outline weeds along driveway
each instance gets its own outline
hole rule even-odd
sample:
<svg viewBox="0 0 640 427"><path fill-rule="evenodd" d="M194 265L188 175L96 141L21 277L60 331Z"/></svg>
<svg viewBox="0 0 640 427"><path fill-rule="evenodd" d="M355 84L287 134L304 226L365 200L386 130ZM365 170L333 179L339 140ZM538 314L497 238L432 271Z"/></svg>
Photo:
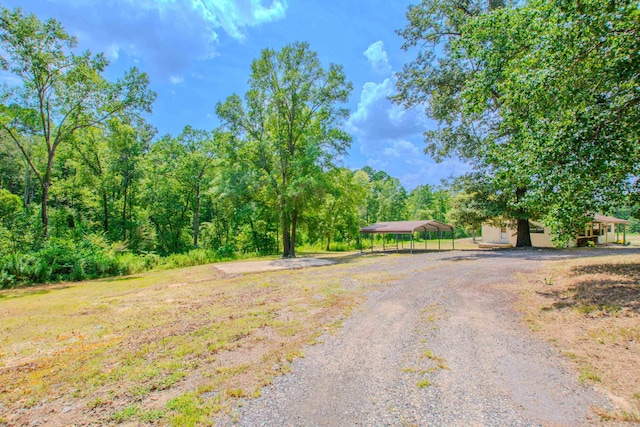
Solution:
<svg viewBox="0 0 640 427"><path fill-rule="evenodd" d="M451 426L484 425L507 426L601 424L592 407L608 408L612 405L603 394L577 381L577 375L553 347L531 333L513 307L517 295L499 288L501 284L517 280L518 273L536 272L545 261L584 256L610 255L616 250L577 251L509 250L429 253L412 255L377 255L390 271L403 273L401 278L370 293L368 301L333 335L325 335L321 344L307 348L305 357L294 362L291 373L276 379L259 398L246 401L219 425L337 426L356 425L434 425Z"/></svg>

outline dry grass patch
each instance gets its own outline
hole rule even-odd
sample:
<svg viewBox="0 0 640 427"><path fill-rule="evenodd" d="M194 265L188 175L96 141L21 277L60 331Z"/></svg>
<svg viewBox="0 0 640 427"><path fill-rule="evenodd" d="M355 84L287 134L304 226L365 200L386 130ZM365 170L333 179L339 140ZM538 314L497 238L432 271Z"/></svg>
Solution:
<svg viewBox="0 0 640 427"><path fill-rule="evenodd" d="M131 277L0 292L0 420L9 425L30 425L39 421L52 425L129 423L185 426L209 424L216 413L231 411L238 399L259 396L261 387L271 383L274 377L288 371L293 360L302 356L304 346L315 341L322 333L335 327L361 301L364 291L379 283L396 280L376 266L376 260L373 256L334 266L227 277L211 265L149 273ZM368 274L361 274L364 265Z"/></svg>
<svg viewBox="0 0 640 427"><path fill-rule="evenodd" d="M611 393L618 408L612 412L602 411L601 416L606 419L637 421L640 416L640 329L640 259L636 254L556 261L548 264L544 271L536 275L525 276L517 286L520 293L520 308L525 314L525 318L533 331L539 332L556 344L560 351L575 363L580 381L587 383L596 383Z"/></svg>

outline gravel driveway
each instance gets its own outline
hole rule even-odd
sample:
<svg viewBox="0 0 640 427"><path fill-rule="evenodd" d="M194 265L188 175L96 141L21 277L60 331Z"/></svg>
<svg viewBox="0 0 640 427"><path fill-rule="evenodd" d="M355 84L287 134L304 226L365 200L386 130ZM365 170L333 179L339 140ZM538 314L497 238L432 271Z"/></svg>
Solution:
<svg viewBox="0 0 640 427"><path fill-rule="evenodd" d="M590 406L609 406L608 400L592 388L578 383L576 373L572 371L551 344L541 341L529 331L513 307L515 295L500 289L499 283L516 280L516 272L535 272L544 261L578 255L567 251L507 250L503 251L459 251L398 256L381 256L375 266L382 271L404 271L403 277L372 292L360 310L348 319L336 334L323 337L323 343L306 348L305 357L295 361L290 374L277 378L272 386L265 388L260 398L245 401L231 419L222 420L219 425L264 426L503 426L562 425L579 426L599 423Z"/></svg>

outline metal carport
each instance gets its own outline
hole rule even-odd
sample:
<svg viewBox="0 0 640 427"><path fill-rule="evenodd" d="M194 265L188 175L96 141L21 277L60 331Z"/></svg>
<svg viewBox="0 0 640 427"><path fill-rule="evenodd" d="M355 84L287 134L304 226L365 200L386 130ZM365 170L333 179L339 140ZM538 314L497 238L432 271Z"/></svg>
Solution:
<svg viewBox="0 0 640 427"><path fill-rule="evenodd" d="M369 234L372 239L372 252L373 250L373 234L396 234L396 252L398 249L398 235L403 235L410 234L411 240L410 252L413 253L413 233L420 232L434 231L438 232L438 250L440 250L441 231L447 231L451 232L452 248L455 249L454 244L454 230L453 226L434 220L418 220L414 221L403 221L381 222L360 228L360 234ZM425 251L427 248L427 242L425 238ZM383 252L384 250L384 238L383 240Z"/></svg>

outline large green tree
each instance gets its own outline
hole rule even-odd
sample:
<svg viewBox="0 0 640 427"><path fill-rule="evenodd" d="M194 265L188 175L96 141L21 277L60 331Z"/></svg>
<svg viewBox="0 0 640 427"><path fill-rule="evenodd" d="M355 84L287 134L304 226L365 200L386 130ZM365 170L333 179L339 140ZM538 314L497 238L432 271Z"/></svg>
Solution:
<svg viewBox="0 0 640 427"><path fill-rule="evenodd" d="M42 22L34 15L26 15L19 9L0 9L0 65L20 82L17 86L3 88L1 94L0 127L18 147L41 187L42 207L41 216L45 234L48 234L49 217L47 212L54 162L60 145L68 143L78 130L98 126L114 116L122 113L133 114L149 110L156 94L149 90L147 76L134 68L128 71L123 78L115 82L108 82L102 74L109 63L102 54L93 55L89 52L75 53L77 42L75 37L69 35L58 21L52 19ZM29 150L29 142L34 140L43 147L44 158L40 166Z"/></svg>
<svg viewBox="0 0 640 427"><path fill-rule="evenodd" d="M392 99L408 108L424 107L427 115L439 123L438 129L425 132L426 153L439 161L446 157L455 156L473 165L477 171L482 171L500 191L513 193L508 210L517 222L517 246L531 246L529 219L534 215L532 211L536 204L530 191L531 179L524 167L526 163L526 153L519 153L520 142L515 134L502 126L502 107L499 89L500 80L495 75L488 72L488 68L467 51L464 44L468 37L468 30L477 20L501 10L504 6L504 1L454 0L423 0L420 4L409 7L407 14L408 25L398 33L405 39L404 50L418 49L416 59L405 65L397 81L398 94Z"/></svg>
<svg viewBox="0 0 640 427"><path fill-rule="evenodd" d="M323 68L316 53L311 51L307 43L296 43L285 46L280 52L265 48L259 58L252 63L248 90L243 100L237 95L232 95L223 103L217 104L217 113L235 137L236 149L243 152L241 158L251 164L259 173L257 177L264 186L269 186L277 200L281 224L283 257L295 257L296 230L305 206L315 199L314 195L320 182L319 176L334 166L335 156L345 154L351 140L350 136L341 129L342 122L348 115L348 110L340 106L347 101L352 88L339 65L333 64Z"/></svg>
<svg viewBox="0 0 640 427"><path fill-rule="evenodd" d="M478 18L468 27L460 45L484 70L485 80L490 80L500 95L502 133L511 133L520 143L518 151L525 154L525 174L531 178L531 184L546 207L546 222L568 239L588 221L587 214L596 210L607 210L616 205L632 190L630 186L640 172L640 54L640 12L637 1L623 0L608 1L554 2L533 0L520 7L502 10ZM514 154L505 152L505 159Z"/></svg>
<svg viewBox="0 0 640 427"><path fill-rule="evenodd" d="M427 151L436 157L454 154L470 161L492 181L492 185L507 204L504 212L518 221L518 245L528 245L528 219L540 217L567 240L588 220L587 214L596 210L605 210L628 194L640 166L638 73L639 15L637 1L617 1L551 2L538 0L522 3L506 4L451 0L426 0L408 10L409 24L401 33L406 39L406 49L426 42L416 60L406 66L399 80L400 94L394 99L406 105L427 105L427 114L441 122L441 129L427 133Z"/></svg>

